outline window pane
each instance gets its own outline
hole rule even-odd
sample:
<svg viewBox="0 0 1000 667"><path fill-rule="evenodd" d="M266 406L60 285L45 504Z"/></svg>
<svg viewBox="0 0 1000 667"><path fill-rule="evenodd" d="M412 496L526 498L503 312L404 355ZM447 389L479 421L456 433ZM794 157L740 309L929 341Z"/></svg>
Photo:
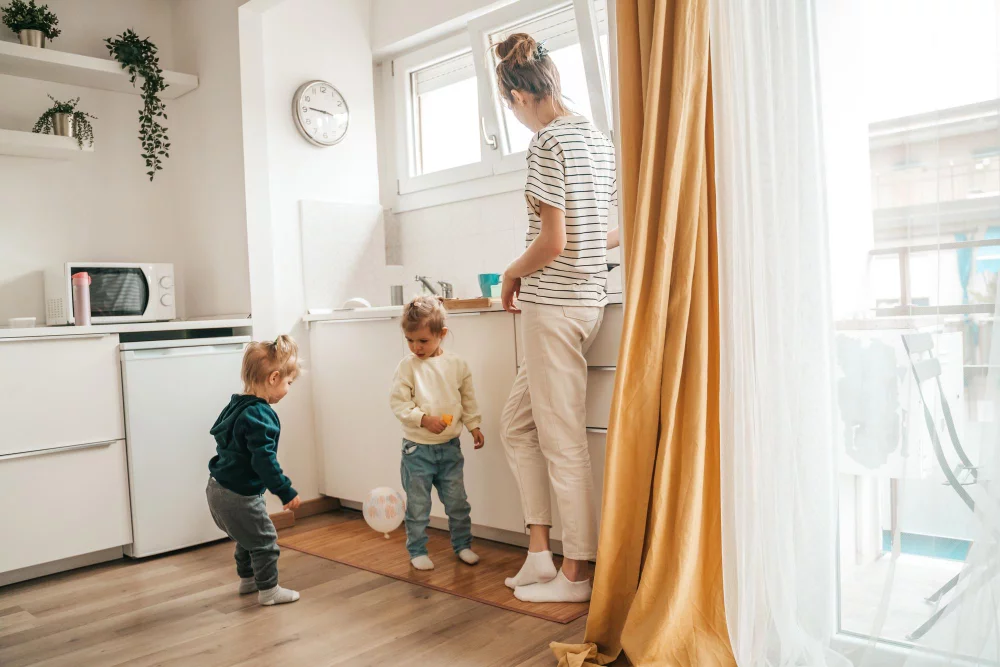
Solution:
<svg viewBox="0 0 1000 667"><path fill-rule="evenodd" d="M559 71L563 96L570 111L592 118L592 111L573 7L569 6L516 24L489 35L491 44L499 43L512 34L520 32L528 33L545 46ZM533 134L530 130L521 125L510 110L501 102L502 136L505 154L517 153L526 150ZM494 55L491 60L494 69L497 63Z"/></svg>
<svg viewBox="0 0 1000 667"><path fill-rule="evenodd" d="M471 54L467 53L411 73L413 139L414 146L413 167L414 175L427 174L455 167L476 163L481 160L477 79L475 75Z"/></svg>
<svg viewBox="0 0 1000 667"><path fill-rule="evenodd" d="M979 519L962 494L978 497L985 487L977 472L994 443L997 402L991 386L996 380L996 349L991 355L1000 265L1000 134L996 119L1000 109L996 2L975 0L866 0L862 5L865 97L857 101L868 114L871 218L843 224L830 232L835 245L843 248L831 264L834 285L857 284L853 252L868 254L864 306L838 321L837 356L841 494L840 616L843 630L952 654L984 656L978 643L955 629L974 617L961 603L945 616L934 616L965 594L948 586L984 533Z"/></svg>

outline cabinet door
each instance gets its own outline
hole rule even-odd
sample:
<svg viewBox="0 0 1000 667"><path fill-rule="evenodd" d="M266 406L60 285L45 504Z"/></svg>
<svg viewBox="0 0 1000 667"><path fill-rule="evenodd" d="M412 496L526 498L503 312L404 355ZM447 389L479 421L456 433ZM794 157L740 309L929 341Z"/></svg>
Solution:
<svg viewBox="0 0 1000 667"><path fill-rule="evenodd" d="M83 335L78 337L15 339L0 339L0 367L7 378L16 378L16 391L5 392L0 405L0 421L3 425L3 434L0 438L0 455L123 439L124 435L121 387L116 335Z"/></svg>
<svg viewBox="0 0 1000 667"><path fill-rule="evenodd" d="M590 428L607 429L609 424L611 406L613 397L615 380L615 368L602 367L589 369L588 374L586 405L586 426Z"/></svg>
<svg viewBox="0 0 1000 667"><path fill-rule="evenodd" d="M0 573L125 545L131 542L130 512L124 440L75 448L0 457L0 498L4 499L4 547L0 551Z"/></svg>
<svg viewBox="0 0 1000 667"><path fill-rule="evenodd" d="M394 372L405 351L405 343L398 318L381 320L356 320L315 323L310 331L311 353L311 368L317 429L324 456L323 492L327 495L345 500L363 502L372 488L386 486L400 490L401 426L390 410L389 399Z"/></svg>
<svg viewBox="0 0 1000 667"><path fill-rule="evenodd" d="M465 482L474 524L523 533L524 527L519 493L500 438L500 416L512 388L517 369L514 338L514 319L510 314L499 312L451 314L448 319L449 335L444 344L446 349L464 358L469 365L473 378L477 399L483 418L482 430L486 439L486 447L477 451L473 449L471 437L466 430L462 437L465 460ZM435 496L431 516L446 517L443 508Z"/></svg>
<svg viewBox="0 0 1000 667"><path fill-rule="evenodd" d="M592 367L613 367L617 365L623 322L623 306L619 304L612 304L605 307L604 316L601 328L586 355L588 365Z"/></svg>

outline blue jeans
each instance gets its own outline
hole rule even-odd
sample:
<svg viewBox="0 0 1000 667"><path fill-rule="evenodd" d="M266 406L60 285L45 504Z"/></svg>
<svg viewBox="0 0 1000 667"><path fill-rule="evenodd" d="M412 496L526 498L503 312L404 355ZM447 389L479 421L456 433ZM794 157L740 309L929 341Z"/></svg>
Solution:
<svg viewBox="0 0 1000 667"><path fill-rule="evenodd" d="M407 538L407 549L411 558L427 554L427 539L426 530L430 519L432 486L437 488L438 495L448 515L452 546L456 553L472 546L470 507L468 501L463 478L464 460L459 439L455 438L446 444L424 445L403 439L401 469L402 484L407 496L405 523Z"/></svg>

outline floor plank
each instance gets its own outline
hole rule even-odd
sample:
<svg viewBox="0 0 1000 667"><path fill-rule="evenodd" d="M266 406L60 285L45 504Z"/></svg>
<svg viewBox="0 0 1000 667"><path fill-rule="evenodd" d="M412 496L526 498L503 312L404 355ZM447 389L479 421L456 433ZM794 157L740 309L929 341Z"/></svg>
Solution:
<svg viewBox="0 0 1000 667"><path fill-rule="evenodd" d="M253 596L238 597L231 544L218 543L162 557L98 565L0 589L0 665L52 667L222 667L295 664L305 667L453 665L464 667L538 667L555 665L547 644L552 641L581 641L586 618L563 625L506 611L291 550L283 550L280 563L282 585L300 590L303 598L296 604L269 608L258 607ZM281 533L282 537L349 520L352 514L337 512L303 519Z"/></svg>

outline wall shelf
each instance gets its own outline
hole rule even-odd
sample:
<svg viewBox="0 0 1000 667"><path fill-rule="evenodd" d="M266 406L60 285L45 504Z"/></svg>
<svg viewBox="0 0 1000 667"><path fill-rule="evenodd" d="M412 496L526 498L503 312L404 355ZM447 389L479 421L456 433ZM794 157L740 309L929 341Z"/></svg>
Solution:
<svg viewBox="0 0 1000 667"><path fill-rule="evenodd" d="M26 46L16 43L0 41L0 74L136 95L142 94L139 80L134 87L126 74L115 61L53 50ZM162 98L166 100L178 98L197 88L199 84L197 76L164 70L163 76L168 86L162 93Z"/></svg>
<svg viewBox="0 0 1000 667"><path fill-rule="evenodd" d="M79 160L93 154L94 148L86 145L81 151L75 138L0 129L0 156L12 156L67 161Z"/></svg>

